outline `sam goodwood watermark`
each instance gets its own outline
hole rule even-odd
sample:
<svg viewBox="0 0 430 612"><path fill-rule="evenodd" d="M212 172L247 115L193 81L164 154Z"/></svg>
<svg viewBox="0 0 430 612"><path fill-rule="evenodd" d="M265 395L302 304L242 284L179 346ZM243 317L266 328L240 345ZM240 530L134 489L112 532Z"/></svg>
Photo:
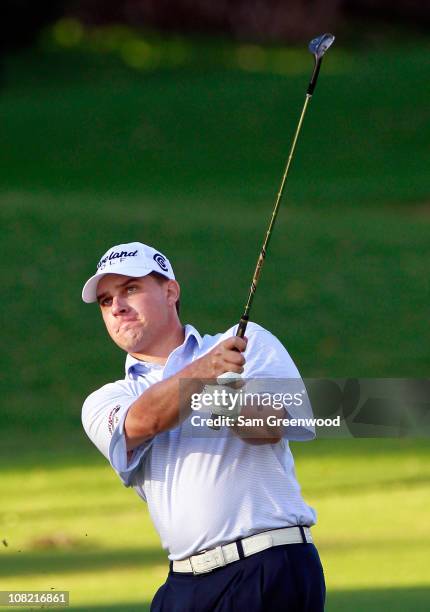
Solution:
<svg viewBox="0 0 430 612"><path fill-rule="evenodd" d="M186 407L187 413L183 426L194 436L226 435L228 427L241 428L252 428L253 436L272 427L282 427L287 438L295 439L306 438L300 432L314 432L320 438L375 437L430 437L430 379L327 379L243 379L234 386L208 381L202 381L198 392L190 394L188 381L181 381L182 404Z"/></svg>

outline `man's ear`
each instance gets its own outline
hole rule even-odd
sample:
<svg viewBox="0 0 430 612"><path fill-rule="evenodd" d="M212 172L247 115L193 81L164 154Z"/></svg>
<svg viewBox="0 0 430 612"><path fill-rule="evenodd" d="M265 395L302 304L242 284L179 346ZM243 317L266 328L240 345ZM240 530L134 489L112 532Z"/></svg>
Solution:
<svg viewBox="0 0 430 612"><path fill-rule="evenodd" d="M180 287L177 281L169 279L166 285L167 287L167 293L168 303L174 306L179 299L180 297Z"/></svg>

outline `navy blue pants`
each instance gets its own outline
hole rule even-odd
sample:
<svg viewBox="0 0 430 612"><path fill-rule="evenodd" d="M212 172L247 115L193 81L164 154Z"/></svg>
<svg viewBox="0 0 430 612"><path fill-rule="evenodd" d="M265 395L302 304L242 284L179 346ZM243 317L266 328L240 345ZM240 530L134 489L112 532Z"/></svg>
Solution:
<svg viewBox="0 0 430 612"><path fill-rule="evenodd" d="M315 545L306 543L276 546L214 570L210 573L195 575L170 571L165 584L157 591L151 606L151 612L320 612L324 611L325 591L324 575L318 553Z"/></svg>

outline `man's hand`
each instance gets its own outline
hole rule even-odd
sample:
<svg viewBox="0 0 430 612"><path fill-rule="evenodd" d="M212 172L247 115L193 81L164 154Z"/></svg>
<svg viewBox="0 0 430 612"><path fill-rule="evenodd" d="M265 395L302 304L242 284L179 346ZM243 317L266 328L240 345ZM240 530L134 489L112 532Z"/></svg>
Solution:
<svg viewBox="0 0 430 612"><path fill-rule="evenodd" d="M233 337L219 344L206 355L187 367L197 366L197 371L202 373L197 376L203 378L217 379L226 372L243 373L245 361L242 352L246 349L247 339L242 339L238 337ZM279 442L282 436L282 428L275 426L270 426L265 423L263 426L245 425L235 425L231 427L234 433L250 444L271 444ZM216 415L230 416L234 418L240 414L247 419L254 419L264 417L265 421L268 415L281 416L269 406L260 411L259 406L241 406L237 403L237 409L232 411L222 406L218 407L214 405L211 412ZM232 387L231 393L243 386L244 382L242 379L223 384ZM215 389L218 387L212 386L206 389Z"/></svg>
<svg viewBox="0 0 430 612"><path fill-rule="evenodd" d="M242 338L235 336L223 341L217 345L205 355L192 363L182 370L182 378L216 379L226 372L233 372L241 374L244 370L245 359L242 353L246 350L247 342L247 338Z"/></svg>

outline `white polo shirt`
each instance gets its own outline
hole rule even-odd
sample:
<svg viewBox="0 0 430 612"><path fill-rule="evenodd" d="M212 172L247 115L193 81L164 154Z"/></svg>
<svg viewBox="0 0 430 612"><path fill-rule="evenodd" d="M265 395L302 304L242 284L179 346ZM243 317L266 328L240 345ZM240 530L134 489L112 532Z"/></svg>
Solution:
<svg viewBox="0 0 430 612"><path fill-rule="evenodd" d="M317 513L302 500L288 441L312 439L315 435L313 428L285 427L285 436L279 443L255 445L245 442L226 427L217 432L206 428L194 436L190 424L191 416L176 428L160 433L134 450L131 457L127 458L124 422L130 405L153 384L169 377L209 351L217 344L235 334L236 326L222 334L201 336L191 325L186 325L184 343L172 352L164 366L140 361L127 355L125 379L105 385L87 398L82 408L82 422L87 435L108 460L125 485L133 487L139 496L147 502L152 519L171 560L183 559L202 550L212 548L262 531L296 525L314 525ZM251 322L247 328L248 345L245 354L246 362L243 376L248 379L301 379L297 369L287 351L275 336L258 325Z"/></svg>

